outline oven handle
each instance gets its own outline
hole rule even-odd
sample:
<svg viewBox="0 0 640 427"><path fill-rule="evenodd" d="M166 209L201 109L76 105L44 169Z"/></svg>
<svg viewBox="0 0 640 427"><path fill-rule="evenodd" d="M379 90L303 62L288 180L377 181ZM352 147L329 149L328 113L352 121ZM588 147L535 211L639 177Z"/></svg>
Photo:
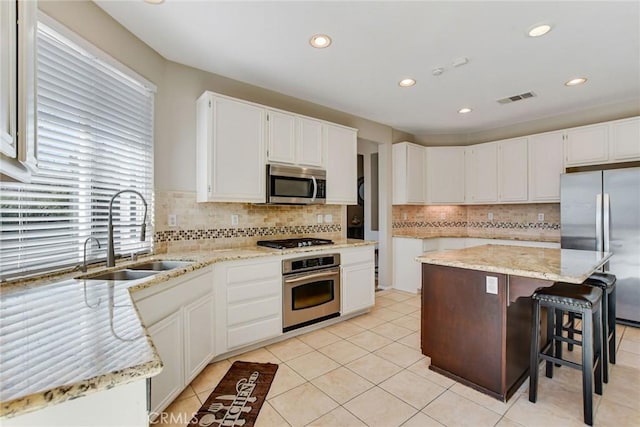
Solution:
<svg viewBox="0 0 640 427"><path fill-rule="evenodd" d="M307 281L319 278L325 277L334 276L339 273L339 268L334 268L329 271L308 275L301 276L294 278L289 278L285 277L284 280L285 283L296 283L304 281Z"/></svg>

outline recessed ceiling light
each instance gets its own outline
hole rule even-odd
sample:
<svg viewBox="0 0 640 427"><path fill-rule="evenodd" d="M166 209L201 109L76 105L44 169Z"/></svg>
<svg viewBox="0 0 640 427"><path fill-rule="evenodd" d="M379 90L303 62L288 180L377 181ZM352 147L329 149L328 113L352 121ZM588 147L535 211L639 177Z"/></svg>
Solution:
<svg viewBox="0 0 640 427"><path fill-rule="evenodd" d="M149 4L160 4L164 2L166 0L145 0L143 1Z"/></svg>
<svg viewBox="0 0 640 427"><path fill-rule="evenodd" d="M548 33L552 28L551 26L547 24L542 24L544 25L538 25L532 28L528 31L528 35L531 37L539 37L544 35Z"/></svg>
<svg viewBox="0 0 640 427"><path fill-rule="evenodd" d="M588 78L580 77L579 78L575 78L570 80L565 83L565 86L574 86L582 84L586 82Z"/></svg>
<svg viewBox="0 0 640 427"><path fill-rule="evenodd" d="M310 43L313 47L318 48L324 48L328 47L331 43L331 39L328 35L322 34L317 34L313 36L312 36L310 40Z"/></svg>
<svg viewBox="0 0 640 427"><path fill-rule="evenodd" d="M410 87L415 85L417 81L411 78L404 78L406 79L402 79L398 84L402 87Z"/></svg>
<svg viewBox="0 0 640 427"><path fill-rule="evenodd" d="M472 109L468 107L464 107L460 109L459 108L458 113L463 114L464 114L468 113L472 111Z"/></svg>

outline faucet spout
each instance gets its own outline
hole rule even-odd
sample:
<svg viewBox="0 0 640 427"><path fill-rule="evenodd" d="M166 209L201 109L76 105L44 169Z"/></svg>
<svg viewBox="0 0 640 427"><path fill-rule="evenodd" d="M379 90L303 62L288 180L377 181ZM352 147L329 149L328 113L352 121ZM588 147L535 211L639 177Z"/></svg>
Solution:
<svg viewBox="0 0 640 427"><path fill-rule="evenodd" d="M124 193L130 193L138 195L144 204L144 216L141 228L140 241L145 241L146 237L146 227L147 211L148 207L145 199L141 193L135 190L129 189L125 189L114 194L110 200L108 212L108 226L107 259L107 267L115 267L115 255L113 229L113 204L115 199L120 195Z"/></svg>
<svg viewBox="0 0 640 427"><path fill-rule="evenodd" d="M96 237L92 236L90 236L85 240L84 244L83 259L83 263L80 269L83 273L87 271L86 252L87 254L87 244L92 240L94 240L97 244L99 249L100 248L101 248L100 242Z"/></svg>

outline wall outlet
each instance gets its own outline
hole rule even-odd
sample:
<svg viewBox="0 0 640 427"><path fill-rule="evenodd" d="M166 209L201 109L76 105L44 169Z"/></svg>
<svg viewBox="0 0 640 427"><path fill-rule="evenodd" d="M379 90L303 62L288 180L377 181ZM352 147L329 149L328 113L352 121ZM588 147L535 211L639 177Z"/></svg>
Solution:
<svg viewBox="0 0 640 427"><path fill-rule="evenodd" d="M324 217L324 222L327 223L332 223L333 220L332 215L333 214L325 214Z"/></svg>
<svg viewBox="0 0 640 427"><path fill-rule="evenodd" d="M487 216L489 221L493 221L494 219L494 217L493 212L488 212Z"/></svg>
<svg viewBox="0 0 640 427"><path fill-rule="evenodd" d="M538 213L538 222L544 222L544 213Z"/></svg>
<svg viewBox="0 0 640 427"><path fill-rule="evenodd" d="M486 276L486 293L491 294L498 294L498 278L493 276Z"/></svg>
<svg viewBox="0 0 640 427"><path fill-rule="evenodd" d="M169 214L167 217L167 223L169 227L176 227L177 225L177 218L176 214Z"/></svg>
<svg viewBox="0 0 640 427"><path fill-rule="evenodd" d="M446 219L446 214L443 212L441 212L440 215L440 219L442 220Z"/></svg>
<svg viewBox="0 0 640 427"><path fill-rule="evenodd" d="M323 215L321 214L317 214L317 222L318 224L322 224L323 222Z"/></svg>
<svg viewBox="0 0 640 427"><path fill-rule="evenodd" d="M405 221L408 219L408 215L405 211L402 216Z"/></svg>
<svg viewBox="0 0 640 427"><path fill-rule="evenodd" d="M236 214L232 214L231 217L231 225L233 226L237 226L239 222L239 216Z"/></svg>

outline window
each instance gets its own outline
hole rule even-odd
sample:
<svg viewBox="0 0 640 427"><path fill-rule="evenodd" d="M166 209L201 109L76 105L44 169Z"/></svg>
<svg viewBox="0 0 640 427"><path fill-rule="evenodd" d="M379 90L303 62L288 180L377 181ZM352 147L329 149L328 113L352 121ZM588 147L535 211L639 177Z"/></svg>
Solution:
<svg viewBox="0 0 640 427"><path fill-rule="evenodd" d="M135 194L123 193L113 202L114 244L117 255L152 250L153 188L153 108L155 87L47 17L42 15L37 30L37 105L38 169L29 184L8 182L0 182L0 260L2 280L43 271L66 268L82 262L84 241L91 235L101 241L101 249L90 242L88 255L101 259L106 256L108 210L111 197L118 191L130 189L140 192L148 202L147 239L140 243L140 231L144 210L143 203Z"/></svg>

